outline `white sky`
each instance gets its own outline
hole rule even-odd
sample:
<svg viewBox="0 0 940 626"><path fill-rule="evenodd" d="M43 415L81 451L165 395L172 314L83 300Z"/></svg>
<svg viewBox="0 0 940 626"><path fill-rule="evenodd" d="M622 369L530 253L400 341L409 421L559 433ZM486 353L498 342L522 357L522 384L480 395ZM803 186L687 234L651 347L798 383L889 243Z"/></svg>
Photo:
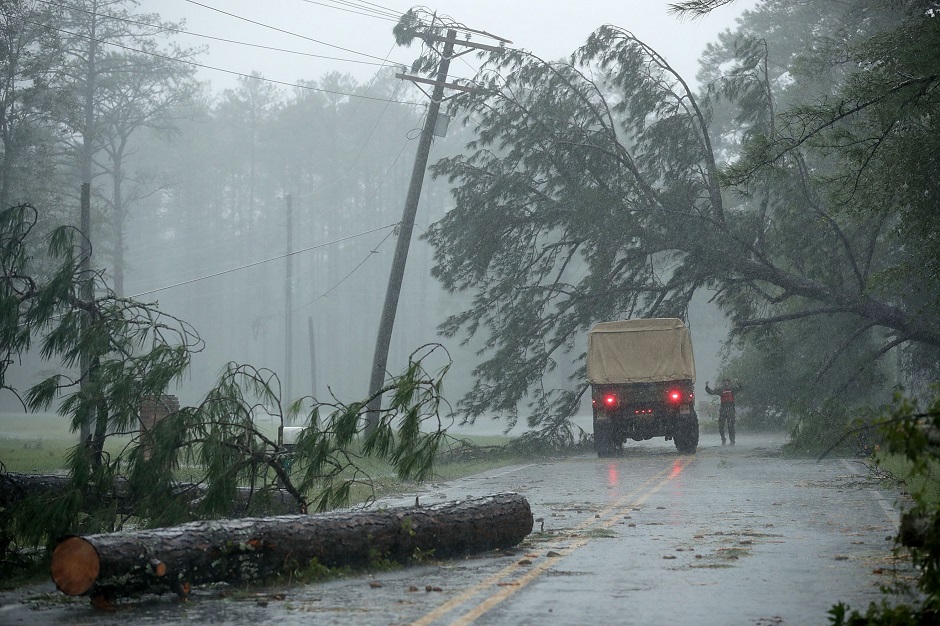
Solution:
<svg viewBox="0 0 940 626"><path fill-rule="evenodd" d="M736 17L757 0L739 0L699 20L678 20L667 12L668 0L438 0L426 6L469 27L498 35L548 61L565 57L582 44L597 27L609 23L627 29L660 52L687 80L694 81L698 57L705 46L721 31L734 25ZM186 31L304 53L378 63L387 58L395 64L409 65L420 48L396 48L391 30L396 20L377 17L375 12L398 16L414 5L411 1L392 0L141 0L140 11L159 13L164 20L186 21ZM269 51L182 34L176 40L183 45L210 47L199 62L236 73L260 72L265 78L286 83L318 79L328 72L350 73L361 83L367 83L379 66ZM235 74L203 69L198 74L201 80L210 81L216 91L235 85ZM470 76L477 59L470 54L452 65L453 75ZM485 43L495 43L485 38L473 39Z"/></svg>

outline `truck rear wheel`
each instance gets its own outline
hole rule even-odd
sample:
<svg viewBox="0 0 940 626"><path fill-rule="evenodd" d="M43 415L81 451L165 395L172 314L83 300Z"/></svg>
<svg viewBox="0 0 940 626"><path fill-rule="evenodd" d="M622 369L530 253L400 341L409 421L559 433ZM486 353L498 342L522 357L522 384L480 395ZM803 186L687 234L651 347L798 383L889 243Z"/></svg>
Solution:
<svg viewBox="0 0 940 626"><path fill-rule="evenodd" d="M674 436L674 442L678 451L682 454L695 454L699 440L699 426L697 416L694 411L688 416L683 417L679 423L677 431Z"/></svg>
<svg viewBox="0 0 940 626"><path fill-rule="evenodd" d="M595 420L594 425L594 444L595 450L599 458L610 457L615 455L620 445L614 443L610 428L607 424L599 423Z"/></svg>

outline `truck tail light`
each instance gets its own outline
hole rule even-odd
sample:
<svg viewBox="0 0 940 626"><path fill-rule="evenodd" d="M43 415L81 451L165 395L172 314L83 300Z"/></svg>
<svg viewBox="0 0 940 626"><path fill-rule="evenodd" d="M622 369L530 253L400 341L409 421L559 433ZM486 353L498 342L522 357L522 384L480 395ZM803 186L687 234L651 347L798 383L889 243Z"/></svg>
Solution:
<svg viewBox="0 0 940 626"><path fill-rule="evenodd" d="M596 398L592 400L592 405L597 406L599 402L603 409L604 408L610 410L616 408L618 404L618 399L616 395L612 393L602 395L599 400Z"/></svg>
<svg viewBox="0 0 940 626"><path fill-rule="evenodd" d="M672 389L667 392L666 397L667 402L671 404L691 403L694 399L694 392L689 392L687 393L680 389Z"/></svg>

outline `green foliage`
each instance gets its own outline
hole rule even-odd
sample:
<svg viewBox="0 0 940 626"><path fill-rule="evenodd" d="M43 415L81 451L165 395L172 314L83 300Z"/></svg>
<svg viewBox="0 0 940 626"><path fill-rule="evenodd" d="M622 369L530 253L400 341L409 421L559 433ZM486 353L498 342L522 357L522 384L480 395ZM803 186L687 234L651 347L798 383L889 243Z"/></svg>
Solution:
<svg viewBox="0 0 940 626"><path fill-rule="evenodd" d="M318 559L313 558L303 567L299 567L293 571L290 577L293 582L301 583L316 583L341 577L345 575L349 572L348 568L332 568L320 563Z"/></svg>
<svg viewBox="0 0 940 626"><path fill-rule="evenodd" d="M403 568L402 564L390 558L387 552L380 551L374 548L369 548L368 568L373 571L391 571Z"/></svg>
<svg viewBox="0 0 940 626"><path fill-rule="evenodd" d="M907 459L907 473L901 477L908 486L914 506L903 513L900 529L896 538L897 552L909 555L912 565L918 574L917 587L920 593L920 604L908 605L886 601L871 604L864 615L841 603L830 610L831 622L837 625L875 624L879 625L934 624L940 616L940 501L936 496L937 485L940 480L936 473L940 463L940 395L935 388L935 396L924 410L920 409L916 400L897 395L890 411L878 421L885 456L879 455L876 459L890 458L893 454Z"/></svg>
<svg viewBox="0 0 940 626"><path fill-rule="evenodd" d="M902 346L905 361L916 362L915 376L936 367L935 320L920 314L940 303L938 251L933 237L924 235L936 230L936 183L940 170L936 155L940 50L940 21L926 2L900 3L878 0L841 3L795 5L781 0L769 0L747 13L738 32L723 37L723 57L714 46L707 52L707 64L716 67L733 60L746 67L746 57L737 55L738 42L749 37L768 42L768 89L773 88L779 111L770 127L754 128L735 162L725 171L726 183L753 196L761 191L765 178L779 185L782 172L799 172L800 185L792 186L792 198L811 210L803 212L817 224L835 228L840 238L824 248L808 247L809 256L799 261L805 266L825 269L826 255L845 254L844 276L857 282L866 307L881 307L907 319L903 324L883 324L882 315L869 308L866 325L851 324L850 330L873 346L867 351L876 359L893 347ZM771 200L768 212L779 230L781 215ZM716 91L725 81L708 70L709 83ZM724 136L733 136L734 124L723 118ZM743 120L748 108L742 100L736 121ZM795 318L792 308L777 316ZM798 333L803 327L790 323Z"/></svg>
<svg viewBox="0 0 940 626"><path fill-rule="evenodd" d="M437 451L445 436L440 414L442 399L440 382L449 365L436 378L423 369L422 360L441 347L430 345L413 354L405 373L376 393L391 393L388 407L381 410L373 428L366 437L359 440L368 400L350 405L336 404L327 407L333 410L325 419L320 416L325 406L315 406L308 414L307 426L298 439L293 454L294 459L293 470L298 490L303 493L312 493L310 509L325 510L345 504L354 485L370 483L361 463L367 456L389 460L400 479L425 480L431 476Z"/></svg>
<svg viewBox="0 0 940 626"><path fill-rule="evenodd" d="M928 471L917 473L913 472L914 464L901 455L885 453L881 447L880 438L874 450L878 466L893 477L904 477L905 490L909 492L916 492L922 495L923 501L928 505L940 502L940 464L937 459L930 458Z"/></svg>
<svg viewBox="0 0 940 626"><path fill-rule="evenodd" d="M817 408L795 403L790 407L789 440L783 447L785 453L796 456L822 456L828 454L859 455L869 455L877 444L876 415L870 409L854 408L836 398L829 398Z"/></svg>
<svg viewBox="0 0 940 626"><path fill-rule="evenodd" d="M925 615L906 605L893 606L886 602L872 603L864 614L851 610L849 606L842 603L836 605L828 611L830 622L833 626L924 626L935 623L935 616Z"/></svg>
<svg viewBox="0 0 940 626"><path fill-rule="evenodd" d="M426 550L419 548L415 548L414 552L409 560L415 564L424 564L433 561L435 552L435 549Z"/></svg>
<svg viewBox="0 0 940 626"><path fill-rule="evenodd" d="M19 394L6 383L6 371L38 341L41 355L60 372L37 382L23 394L25 409L40 410L56 405L61 416L69 418L72 430L88 433L69 453L66 463L70 481L65 489L17 501L0 511L1 526L13 533L3 538L24 546L43 545L62 535L116 530L130 520L137 526L161 526L183 521L274 509L286 498L302 510L324 510L347 504L354 486L373 486L366 459L387 461L401 479L421 480L431 476L435 454L443 437L441 378L449 365L436 375L426 371L421 361L442 348L429 345L414 352L403 375L390 379L380 392L391 396L388 407L379 411L378 428L367 438L363 437L364 412L369 401L325 404L307 397L282 410L279 381L272 371L231 363L198 405L179 408L141 434L138 415L143 398L159 398L186 373L193 352L201 348L199 337L186 323L158 311L155 306L116 297L98 275L95 300L81 300L79 287L84 277L67 227L51 236L48 256L55 270L36 278L28 243L37 217L32 207L22 206L1 211L0 268L0 299L13 304L16 314L2 316L0 386ZM304 431L290 454L278 436L260 427L255 418L260 411L273 416L282 429L287 417L305 415ZM106 442L117 435L127 444L115 452Z"/></svg>
<svg viewBox="0 0 940 626"><path fill-rule="evenodd" d="M427 238L436 250L435 276L450 290L476 292L472 308L447 320L441 327L445 335L481 333L488 358L475 369L475 386L461 403L470 421L493 412L507 416L507 427L514 425L520 405L527 404L526 421L560 443L578 440L565 420L579 406L584 383L572 390L569 379L583 380L582 355L576 351L577 341L595 321L643 312L655 315L683 315L692 292L687 269L676 270L676 280L664 282L649 262L652 254L690 269L676 242L689 240L691 222L709 212L707 199L711 184L706 171L695 174L686 167L710 159L700 123L678 78L646 47L616 28L600 30L577 55L584 63L595 62L609 80L601 85L573 64L550 64L518 51L495 52L478 78L491 97L464 95L454 101L474 122L477 138L468 145L469 155L442 159L433 168L434 173L455 182L456 207L428 231ZM631 153L628 146L643 144L639 153Z"/></svg>

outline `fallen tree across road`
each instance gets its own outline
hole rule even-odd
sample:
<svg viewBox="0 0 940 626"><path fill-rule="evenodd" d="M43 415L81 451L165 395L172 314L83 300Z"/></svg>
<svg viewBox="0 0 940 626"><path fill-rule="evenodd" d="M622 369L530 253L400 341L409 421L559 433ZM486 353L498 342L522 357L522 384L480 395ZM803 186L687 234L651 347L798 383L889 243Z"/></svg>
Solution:
<svg viewBox="0 0 940 626"><path fill-rule="evenodd" d="M363 511L195 522L163 529L67 537L58 542L52 554L51 575L58 589L69 595L90 595L96 602L143 593L175 592L185 596L193 585L218 582L239 583L258 581L275 574L291 572L315 561L329 567L367 565L379 558L405 563L419 554L452 557L517 545L533 530L533 518L528 501L519 494L507 493L434 505Z"/></svg>

